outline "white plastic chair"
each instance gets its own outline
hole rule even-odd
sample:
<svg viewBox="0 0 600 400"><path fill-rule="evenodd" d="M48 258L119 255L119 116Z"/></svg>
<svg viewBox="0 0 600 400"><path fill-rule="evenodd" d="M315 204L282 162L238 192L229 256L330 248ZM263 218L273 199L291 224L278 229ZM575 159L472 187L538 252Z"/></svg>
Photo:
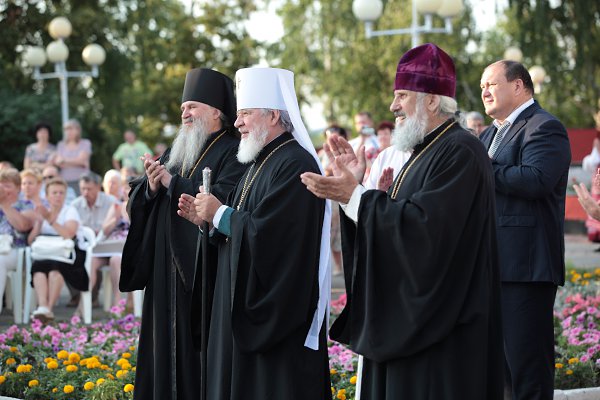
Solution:
<svg viewBox="0 0 600 400"><path fill-rule="evenodd" d="M104 265L99 268L102 273L103 295L103 310L106 312L110 311L113 297L112 292L112 284L110 276L110 265ZM93 256L98 257L110 257L120 255L122 254L122 246L114 246L114 249L108 249L101 246L96 246L93 252ZM134 317L141 317L143 301L143 290L137 290L132 293L133 297ZM99 245L105 238L103 232L100 231L96 239L96 245Z"/></svg>
<svg viewBox="0 0 600 400"><path fill-rule="evenodd" d="M85 267L88 277L91 277L92 269L92 257L93 251L96 241L96 236L94 232L91 228L85 226L81 226L80 229L81 234L85 243L84 248L86 253L85 262ZM91 324L92 318L92 292L90 286L87 291L82 291L81 294L80 306L82 310L83 318L85 324Z"/></svg>
<svg viewBox="0 0 600 400"><path fill-rule="evenodd" d="M27 247L17 248L17 262L15 270L7 270L7 282L5 294L7 301L7 308L13 310L14 321L17 325L23 322L22 314L23 310L23 287L29 283L23 277L25 262L31 248ZM11 284L7 284L9 280Z"/></svg>

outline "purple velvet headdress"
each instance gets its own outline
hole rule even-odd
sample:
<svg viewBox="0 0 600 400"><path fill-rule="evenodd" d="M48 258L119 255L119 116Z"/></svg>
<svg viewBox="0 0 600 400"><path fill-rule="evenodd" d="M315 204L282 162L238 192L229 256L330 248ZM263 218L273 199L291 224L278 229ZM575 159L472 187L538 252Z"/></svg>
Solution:
<svg viewBox="0 0 600 400"><path fill-rule="evenodd" d="M415 47L404 54L398 64L395 82L395 90L399 90L404 89L419 92L442 95L454 98L456 89L456 76L454 64L450 56L437 46L428 42L427 44Z"/></svg>

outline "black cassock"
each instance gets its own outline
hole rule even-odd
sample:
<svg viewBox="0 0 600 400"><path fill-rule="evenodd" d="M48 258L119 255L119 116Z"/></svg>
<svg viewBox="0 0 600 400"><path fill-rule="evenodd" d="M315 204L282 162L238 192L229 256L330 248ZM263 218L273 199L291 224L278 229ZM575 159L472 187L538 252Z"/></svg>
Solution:
<svg viewBox="0 0 600 400"><path fill-rule="evenodd" d="M241 178L227 204L235 209L231 216L231 235L227 238L221 234L213 238L219 241L219 266L216 279L208 349L208 398L212 400L278 400L285 399L320 400L331 397L325 329L321 330L318 352L303 346L319 299L318 275L321 231L326 202L312 195L301 182L300 174L307 171L320 172L314 158L296 142L291 134L284 133L265 146L255 162ZM265 157L268 157L246 194L238 212L237 208L244 190L244 183L250 183Z"/></svg>
<svg viewBox="0 0 600 400"><path fill-rule="evenodd" d="M147 199L147 180L145 176L133 185L128 205L131 225L123 253L121 274L119 287L123 291L145 289L141 333L140 333L134 397L141 400L198 399L200 395L200 332L199 328L201 307L200 278L200 268L196 269L196 255L199 242L199 231L197 226L177 215L179 197L183 192L194 196L202 182L202 170L208 166L212 171L212 194L224 201L245 169L236 159L239 140L230 132L219 131L211 134L200 154L209 149L189 177L173 174L169 189L161 188L155 197ZM216 263L216 247L210 254L210 275L214 281ZM168 151L161 157L161 164L168 160Z"/></svg>
<svg viewBox="0 0 600 400"><path fill-rule="evenodd" d="M344 259L347 305L332 327L330 337L350 345L353 350L365 357L361 400L488 400L503 399L503 350L499 304L499 282L495 228L494 182L490 161L481 143L473 136L456 124L439 136L453 120L449 120L425 138L424 142L416 148L403 170L407 170L394 201L391 197L396 181L388 193L374 190L365 192L361 199L357 225L342 212L342 248Z"/></svg>

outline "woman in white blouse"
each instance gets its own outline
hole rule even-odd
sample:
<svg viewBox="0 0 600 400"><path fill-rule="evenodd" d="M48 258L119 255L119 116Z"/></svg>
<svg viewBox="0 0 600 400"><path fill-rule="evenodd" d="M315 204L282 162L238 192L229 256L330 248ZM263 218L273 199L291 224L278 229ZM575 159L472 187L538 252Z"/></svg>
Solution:
<svg viewBox="0 0 600 400"><path fill-rule="evenodd" d="M44 322L54 319L53 308L58 299L65 280L75 288L83 291L88 290L89 280L84 266L85 258L85 252L79 249L75 240L75 246L76 258L74 264L70 264L53 260L35 260L32 266L32 284L36 293L39 307L33 312L32 317L37 318ZM50 206L49 210L41 205L36 206L36 212L42 217L36 221L28 239L31 244L38 235L49 235L60 236L66 239L75 239L80 224L80 218L76 209L71 206L65 206L65 202L67 186L66 182L59 177L46 182L46 198Z"/></svg>

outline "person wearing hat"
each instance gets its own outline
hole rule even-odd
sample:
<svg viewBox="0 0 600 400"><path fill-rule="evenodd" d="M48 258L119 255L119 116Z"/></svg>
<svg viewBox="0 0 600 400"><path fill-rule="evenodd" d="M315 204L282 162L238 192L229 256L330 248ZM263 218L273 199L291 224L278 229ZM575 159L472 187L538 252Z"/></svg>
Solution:
<svg viewBox="0 0 600 400"><path fill-rule="evenodd" d="M555 342L553 309L557 288L565 283L564 230L565 200L571 156L568 134L563 124L555 117L543 109L534 98L534 86L530 75L524 65L515 61L500 60L484 68L480 81L481 97L486 114L495 120L479 137L488 151L494 173L498 246L501 284L502 327L504 336L504 352L507 366L506 383L513 400L533 400L552 399L554 395Z"/></svg>
<svg viewBox="0 0 600 400"><path fill-rule="evenodd" d="M462 126L456 115L455 87L456 81L454 62L442 49L430 43L410 49L400 60L397 69L393 102L389 109L397 116L393 141L398 150L413 152L387 192L366 189L357 180L364 169L364 161L359 162L349 145L338 138L329 141L327 151L334 164L334 175L326 178L306 172L302 178L308 189L320 197L334 199L344 205L341 223L347 297L347 305L332 326L330 335L333 339L346 344L365 358L359 386L361 400L433 399L456 400L499 400L503 398L503 366L498 269L495 231L494 186L491 165L482 144Z"/></svg>
<svg viewBox="0 0 600 400"><path fill-rule="evenodd" d="M235 118L235 101L232 79L212 69L198 68L187 72L181 104L182 125L171 147L156 162L149 153L143 157L145 175L131 182L131 189L128 209L131 220L130 229L124 246L119 287L121 291L145 290L141 330L139 342L134 398L148 400L198 399L200 395L200 372L199 329L192 321L197 319L202 306L192 294L193 287L198 286L196 256L199 231L196 225L177 215L179 197L183 194L195 195L202 184L202 171L206 166L212 170L211 182L214 195L224 201L245 169L236 159L239 138L232 125ZM216 267L216 247L210 255L212 276Z"/></svg>
<svg viewBox="0 0 600 400"><path fill-rule="evenodd" d="M213 400L240 400L245 399L278 400L282 399L313 400L331 399L325 316L330 298L329 236L331 210L328 203L306 191L300 180L300 174L307 170L319 175L324 172L301 118L294 88L293 73L287 70L270 68L245 68L236 72L236 81L238 114L235 124L242 136L238 152L238 159L249 166L225 204L213 195L199 193L194 201L197 215L203 220L212 222L217 231L214 237L219 243L219 254L208 346L208 369L207 398Z"/></svg>

